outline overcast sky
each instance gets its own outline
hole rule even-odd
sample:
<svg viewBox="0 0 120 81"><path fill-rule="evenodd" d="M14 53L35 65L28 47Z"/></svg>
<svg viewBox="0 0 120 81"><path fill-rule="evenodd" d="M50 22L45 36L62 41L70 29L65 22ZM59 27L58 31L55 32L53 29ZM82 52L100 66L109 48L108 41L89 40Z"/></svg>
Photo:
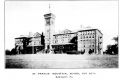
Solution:
<svg viewBox="0 0 120 81"><path fill-rule="evenodd" d="M28 35L30 31L31 32L33 33L38 32L40 33L45 31L45 25L44 14L49 12L49 5L50 3L51 7L50 11L56 16L55 23L55 31L57 32L61 31L65 29L69 29L73 31L79 31L82 24L85 27L90 26L90 27L99 29L103 34L103 47L104 51L106 49L106 45L111 44L112 44L115 42L111 39L114 37L118 35L118 2L116 1L55 1L57 2L53 1L6 1L5 4L5 45L6 49L12 49L14 46L15 42L14 38L17 37L19 37L21 35Z"/></svg>

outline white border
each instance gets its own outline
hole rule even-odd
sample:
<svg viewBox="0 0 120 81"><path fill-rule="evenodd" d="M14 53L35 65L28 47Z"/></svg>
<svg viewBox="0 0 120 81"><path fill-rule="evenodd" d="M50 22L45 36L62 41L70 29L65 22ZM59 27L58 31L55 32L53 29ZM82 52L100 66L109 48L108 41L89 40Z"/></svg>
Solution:
<svg viewBox="0 0 120 81"><path fill-rule="evenodd" d="M4 0L0 0L0 47L1 45L0 50L0 81L44 81L42 80L47 81L53 81L64 80L62 81L66 80L64 81L69 80L67 81L71 80L74 81L72 80L77 81L120 81L120 77L119 79L120 73L120 69L31 69L33 70L29 69L5 69L4 66ZM52 76L46 76L48 75L44 76L36 75L35 76L31 74L34 73L42 73L43 71L44 73L47 72L53 73L54 72L67 72L65 73L74 72L78 72L80 73L85 72L89 73L90 72L96 73L96 74L91 76L89 75L86 76L82 75L80 77L74 78L65 78L57 79L53 77L55 76L50 75ZM120 2L119 3L120 5Z"/></svg>

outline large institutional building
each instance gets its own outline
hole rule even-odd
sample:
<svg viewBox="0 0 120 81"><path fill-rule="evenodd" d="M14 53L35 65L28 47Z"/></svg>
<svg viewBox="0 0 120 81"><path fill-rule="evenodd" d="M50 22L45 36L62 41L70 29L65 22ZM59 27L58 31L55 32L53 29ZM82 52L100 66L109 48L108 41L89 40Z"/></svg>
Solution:
<svg viewBox="0 0 120 81"><path fill-rule="evenodd" d="M103 50L102 49L102 43L103 39L102 38L103 34L97 29L86 29L88 30L83 30L75 32L71 32L70 30L65 30L64 33L59 34L55 34L54 36L53 47L55 51L59 51L66 52L74 50L72 51L78 51L82 54L83 53L89 54L88 53L90 54L91 53L101 54Z"/></svg>
<svg viewBox="0 0 120 81"><path fill-rule="evenodd" d="M35 34L31 35L31 33L27 36L23 36L15 38L15 47L17 54L21 54L32 53L36 53L44 49L44 38L43 33L41 34L40 35L37 31Z"/></svg>
<svg viewBox="0 0 120 81"><path fill-rule="evenodd" d="M15 38L15 47L16 51L18 54L25 53L33 53L42 52L47 53L52 52L56 54L57 53L65 53L72 54L70 53L77 54L102 54L103 52L103 47L102 49L103 41L103 35L100 30L96 29L83 29L79 31L73 32L70 30L66 29L60 33L58 34L53 33L56 31L54 31L55 25L54 27L55 19L55 15L51 13L49 13L44 15L45 21L45 34L44 36L42 32L42 34L36 33L33 35L32 36L30 35L22 37Z"/></svg>

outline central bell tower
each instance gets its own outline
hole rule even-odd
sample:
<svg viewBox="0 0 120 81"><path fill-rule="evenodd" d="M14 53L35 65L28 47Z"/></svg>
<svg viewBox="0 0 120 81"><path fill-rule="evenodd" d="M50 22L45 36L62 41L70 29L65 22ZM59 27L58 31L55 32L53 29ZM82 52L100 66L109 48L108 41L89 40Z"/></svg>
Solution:
<svg viewBox="0 0 120 81"><path fill-rule="evenodd" d="M51 52L52 48L52 46L54 39L53 41L54 30L55 16L54 14L50 13L46 14L44 14L45 22L45 48L46 50L50 50Z"/></svg>

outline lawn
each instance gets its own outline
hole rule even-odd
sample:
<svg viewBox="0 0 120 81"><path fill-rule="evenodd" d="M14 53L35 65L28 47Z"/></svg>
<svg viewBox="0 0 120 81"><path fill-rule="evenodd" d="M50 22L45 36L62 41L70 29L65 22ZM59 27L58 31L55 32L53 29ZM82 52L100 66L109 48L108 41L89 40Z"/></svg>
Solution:
<svg viewBox="0 0 120 81"><path fill-rule="evenodd" d="M96 68L94 69L103 68L118 68L118 55L75 55L59 54L27 54L23 55L7 55L5 59L6 59L6 66L4 67L9 68L21 68L25 69L23 68L36 69L58 69L58 68L62 69L66 68L65 69L69 68L73 69L71 68L81 69L85 69Z"/></svg>

